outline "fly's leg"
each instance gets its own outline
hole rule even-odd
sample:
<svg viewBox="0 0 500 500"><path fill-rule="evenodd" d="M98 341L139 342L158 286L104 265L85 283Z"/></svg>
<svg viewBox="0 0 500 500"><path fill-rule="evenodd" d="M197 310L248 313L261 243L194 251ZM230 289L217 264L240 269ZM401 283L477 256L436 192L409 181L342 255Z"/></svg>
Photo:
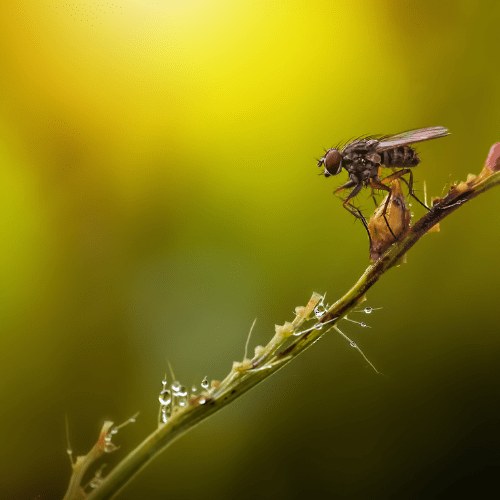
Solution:
<svg viewBox="0 0 500 500"><path fill-rule="evenodd" d="M395 179L400 178L408 187L409 193L418 203L429 211L431 209L427 205L420 200L415 194L413 187L413 172L408 167L386 177L382 181L383 183L390 182ZM403 175L409 174L409 181L406 180Z"/></svg>
<svg viewBox="0 0 500 500"><path fill-rule="evenodd" d="M351 180L349 181L343 185L342 185L336 189L335 189L333 193L336 194L346 189L349 189L354 187L358 184L354 181Z"/></svg>
<svg viewBox="0 0 500 500"><path fill-rule="evenodd" d="M343 207L348 211L356 218L361 220L365 228L368 235L370 246L370 248L372 244L371 237L366 219L358 208L348 202L354 197L362 190L363 184L350 180L345 184L341 186L334 191L334 195L346 189L354 187L354 188L351 192L346 199L343 200Z"/></svg>

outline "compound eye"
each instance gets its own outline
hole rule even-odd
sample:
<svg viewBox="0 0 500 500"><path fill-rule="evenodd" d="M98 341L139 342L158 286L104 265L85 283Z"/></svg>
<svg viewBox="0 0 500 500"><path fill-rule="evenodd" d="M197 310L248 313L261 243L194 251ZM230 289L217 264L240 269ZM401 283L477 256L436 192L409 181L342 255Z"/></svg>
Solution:
<svg viewBox="0 0 500 500"><path fill-rule="evenodd" d="M336 175L340 173L342 169L341 163L342 157L340 153L337 149L330 149L326 154L324 158L325 173L326 175L326 171L329 175Z"/></svg>

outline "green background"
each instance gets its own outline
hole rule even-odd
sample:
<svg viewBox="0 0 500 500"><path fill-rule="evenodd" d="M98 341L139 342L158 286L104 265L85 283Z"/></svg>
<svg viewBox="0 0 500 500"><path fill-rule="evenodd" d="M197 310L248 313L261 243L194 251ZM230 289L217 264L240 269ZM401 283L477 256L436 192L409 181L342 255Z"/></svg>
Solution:
<svg viewBox="0 0 500 500"><path fill-rule="evenodd" d="M87 453L106 418L119 423L141 410L137 423L122 430L113 441L122 448L105 459L113 465L155 427L161 383L169 359L179 380L188 385L208 379L222 379L242 356L249 327L257 316L251 347L268 342L276 325L292 320L294 307L305 304L314 290L333 301L351 287L368 264L367 236L331 192L347 179L345 173L328 181L319 176L315 158L333 144L362 134L391 134L418 127L447 126L453 135L417 146L422 162L415 170L416 188L421 195L425 179L429 196L440 196L446 184L480 172L490 146L500 139L499 1L291 1L203 0L80 2L12 0L0 6L0 344L1 422L0 497L11 499L62 499L70 474L63 417L67 414L74 454ZM409 252L407 263L390 271L368 295L367 305L384 308L369 315L351 315L372 329L344 321L339 325L385 376L378 376L349 344L333 331L279 373L174 444L123 492L119 498L303 498L451 498L461 494L483 497L496 485L499 471L499 226L500 192L496 188L461 208ZM364 193L356 202L368 211L374 206Z"/></svg>

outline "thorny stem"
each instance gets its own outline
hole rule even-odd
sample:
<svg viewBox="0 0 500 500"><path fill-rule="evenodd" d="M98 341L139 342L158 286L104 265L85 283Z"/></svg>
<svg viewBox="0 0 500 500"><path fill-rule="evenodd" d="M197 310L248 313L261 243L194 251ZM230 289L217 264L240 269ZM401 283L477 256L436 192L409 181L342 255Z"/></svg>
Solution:
<svg viewBox="0 0 500 500"><path fill-rule="evenodd" d="M220 385L191 400L189 405L175 410L170 420L151 434L110 472L99 487L86 497L89 500L100 500L113 498L133 478L174 441L203 420L224 407L281 368L310 346L325 333L318 328L310 328L290 343L286 348L282 346L297 332L302 323L309 319L309 315L321 298L316 293L305 308L298 310L295 321L276 328L276 334L266 348L256 348L256 355L252 360L244 359L242 363L234 363L231 372ZM500 143L496 143L491 149L483 171L477 176L469 176L467 181L452 187L447 195L442 199L435 199L431 210L414 225L403 238L395 243L375 262L368 267L354 286L322 315L316 326L328 323L328 327L333 326L364 300L365 294L387 270L396 265L411 247L433 226L473 198L500 183Z"/></svg>

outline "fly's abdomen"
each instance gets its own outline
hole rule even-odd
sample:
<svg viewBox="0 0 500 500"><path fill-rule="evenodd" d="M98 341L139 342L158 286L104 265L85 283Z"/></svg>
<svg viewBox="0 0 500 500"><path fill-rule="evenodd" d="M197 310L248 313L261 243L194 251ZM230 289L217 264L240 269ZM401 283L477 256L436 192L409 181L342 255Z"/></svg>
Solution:
<svg viewBox="0 0 500 500"><path fill-rule="evenodd" d="M386 167L404 168L417 166L420 161L419 157L414 149L408 146L400 146L381 152L382 159L381 163Z"/></svg>

